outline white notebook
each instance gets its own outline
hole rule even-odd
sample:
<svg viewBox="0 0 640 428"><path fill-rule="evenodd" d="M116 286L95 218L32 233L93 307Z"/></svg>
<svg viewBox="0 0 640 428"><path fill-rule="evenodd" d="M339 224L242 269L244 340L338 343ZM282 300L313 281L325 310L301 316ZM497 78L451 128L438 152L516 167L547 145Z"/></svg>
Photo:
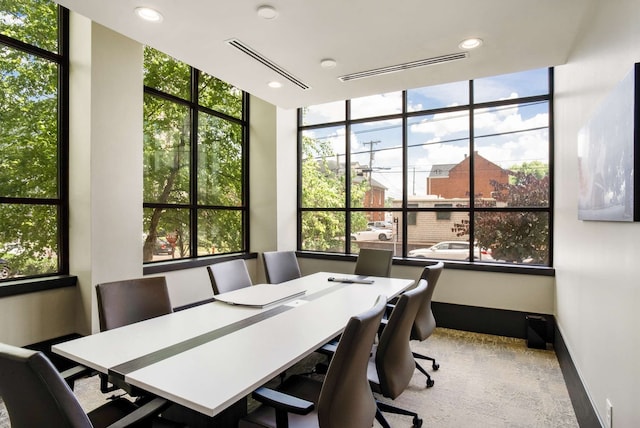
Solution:
<svg viewBox="0 0 640 428"><path fill-rule="evenodd" d="M247 287L214 296L215 300L235 305L262 308L283 302L305 294L307 290L301 290L297 288L291 288L285 285L273 284L259 284Z"/></svg>

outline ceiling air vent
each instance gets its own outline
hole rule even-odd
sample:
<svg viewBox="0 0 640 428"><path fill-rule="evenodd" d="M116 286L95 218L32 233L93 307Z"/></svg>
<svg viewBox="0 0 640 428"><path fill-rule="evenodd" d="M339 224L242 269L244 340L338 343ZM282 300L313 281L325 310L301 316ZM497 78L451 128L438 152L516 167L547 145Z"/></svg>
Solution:
<svg viewBox="0 0 640 428"><path fill-rule="evenodd" d="M310 86L301 81L278 65L273 62L239 40L237 39L231 39L226 41L226 43L261 63L270 69L299 87L304 90L310 89Z"/></svg>
<svg viewBox="0 0 640 428"><path fill-rule="evenodd" d="M468 57L468 52L460 52L415 61L396 65L379 68L360 72L353 73L339 77L338 79L344 82L381 75L415 68L433 65L448 62L464 59Z"/></svg>

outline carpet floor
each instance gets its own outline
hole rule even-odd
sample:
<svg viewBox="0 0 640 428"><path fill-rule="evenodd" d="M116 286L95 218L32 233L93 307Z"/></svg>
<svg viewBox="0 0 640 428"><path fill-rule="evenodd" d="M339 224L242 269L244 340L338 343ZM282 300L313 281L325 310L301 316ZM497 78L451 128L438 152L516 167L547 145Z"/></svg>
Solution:
<svg viewBox="0 0 640 428"><path fill-rule="evenodd" d="M438 328L428 340L420 343L412 342L412 349L416 352L436 357L441 369L434 371L427 360L422 365L430 372L436 386L426 389L424 375L416 371L408 388L394 401L380 399L391 404L418 412L426 427L487 427L576 428L578 424L554 350L528 349L524 340ZM86 411L91 410L104 402L107 395L101 394L98 388L99 380L95 377L80 380L76 385L75 392ZM412 417L384 414L392 427L410 427ZM306 371L319 357L314 354L291 369L290 373ZM11 427L5 408L0 399L0 428ZM376 421L373 427L380 427Z"/></svg>

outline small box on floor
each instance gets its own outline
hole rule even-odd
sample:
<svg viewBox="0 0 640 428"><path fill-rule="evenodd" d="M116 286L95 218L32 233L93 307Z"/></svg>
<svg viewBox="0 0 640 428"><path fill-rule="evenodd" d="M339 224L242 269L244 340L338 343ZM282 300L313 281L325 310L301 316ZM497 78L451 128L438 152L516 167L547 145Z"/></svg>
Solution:
<svg viewBox="0 0 640 428"><path fill-rule="evenodd" d="M536 315L526 315L527 335L527 345L529 348L546 349L547 337L547 322L545 317Z"/></svg>

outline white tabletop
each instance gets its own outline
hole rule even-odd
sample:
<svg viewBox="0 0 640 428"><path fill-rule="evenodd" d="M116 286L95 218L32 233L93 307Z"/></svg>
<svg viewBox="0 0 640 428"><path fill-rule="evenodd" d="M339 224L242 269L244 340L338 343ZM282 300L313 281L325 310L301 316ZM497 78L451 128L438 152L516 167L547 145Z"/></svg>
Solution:
<svg viewBox="0 0 640 428"><path fill-rule="evenodd" d="M302 359L342 331L350 317L372 307L378 295L393 297L414 284L413 280L372 277L373 284L348 284L329 282L329 277L346 275L321 272L285 283L284 286L306 291L304 295L277 306L262 308L245 307L215 302L56 345L53 351L70 359L104 373L110 370L122 374L127 383L207 415L213 416Z"/></svg>

